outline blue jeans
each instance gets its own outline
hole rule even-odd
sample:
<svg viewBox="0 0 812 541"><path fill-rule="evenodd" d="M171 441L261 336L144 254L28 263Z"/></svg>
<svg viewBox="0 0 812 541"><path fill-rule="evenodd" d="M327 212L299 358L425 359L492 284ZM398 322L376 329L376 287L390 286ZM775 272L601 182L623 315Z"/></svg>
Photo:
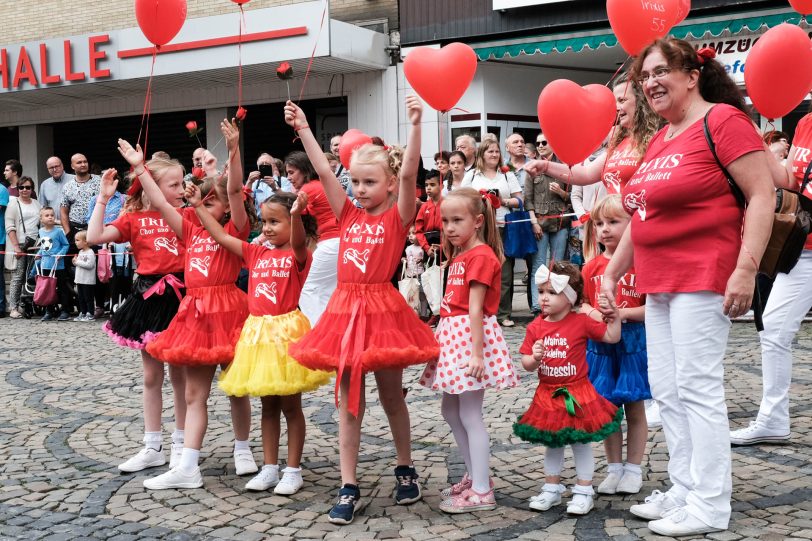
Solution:
<svg viewBox="0 0 812 541"><path fill-rule="evenodd" d="M528 281L528 294L531 310L535 312L539 311L538 294L538 290L535 281L535 274L539 267L543 264L549 268L550 260L557 261L563 261L568 239L568 228L563 228L555 233L544 232L538 242L538 251L532 258L532 264L530 274Z"/></svg>

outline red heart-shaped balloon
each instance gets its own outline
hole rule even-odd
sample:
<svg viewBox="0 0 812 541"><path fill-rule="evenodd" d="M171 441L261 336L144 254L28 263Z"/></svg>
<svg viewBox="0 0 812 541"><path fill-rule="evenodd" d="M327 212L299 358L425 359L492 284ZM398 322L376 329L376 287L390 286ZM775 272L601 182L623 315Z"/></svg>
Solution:
<svg viewBox="0 0 812 541"><path fill-rule="evenodd" d="M805 31L798 26L783 23L767 31L754 45L747 58L744 77L747 91L756 109L764 116L770 119L780 118L794 109L805 97L812 87L812 45ZM786 62L790 58L792 63L792 69L788 69Z"/></svg>
<svg viewBox="0 0 812 541"><path fill-rule="evenodd" d="M790 4L794 10L804 15L812 14L812 0L789 0Z"/></svg>
<svg viewBox="0 0 812 541"><path fill-rule="evenodd" d="M613 92L603 85L592 84L582 87L569 80L559 79L551 82L541 91L538 102L538 117L543 132L556 156L563 162L570 165L580 163L598 148L613 126L616 116L616 106Z"/></svg>
<svg viewBox="0 0 812 541"><path fill-rule="evenodd" d="M680 0L676 17L675 25L682 23L687 17L691 9L691 0Z"/></svg>
<svg viewBox="0 0 812 541"><path fill-rule="evenodd" d="M161 46L172 40L180 30L185 22L187 11L186 0L135 0L135 11L137 22L146 38L156 46Z"/></svg>
<svg viewBox="0 0 812 541"><path fill-rule="evenodd" d="M352 153L358 148L366 144L372 143L371 137L356 129L349 129L341 137L341 141L339 145L339 157L341 162L345 169L351 170L351 163Z"/></svg>
<svg viewBox="0 0 812 541"><path fill-rule="evenodd" d="M455 106L467 89L475 75L477 64L477 56L471 47L465 44L455 42L438 49L423 47L419 47L408 53L404 62L404 73L407 80L420 97L431 107L442 112L446 112Z"/></svg>
<svg viewBox="0 0 812 541"><path fill-rule="evenodd" d="M677 22L682 0L607 0L607 13L610 25L620 44L628 54L635 56L650 43L666 35Z"/></svg>

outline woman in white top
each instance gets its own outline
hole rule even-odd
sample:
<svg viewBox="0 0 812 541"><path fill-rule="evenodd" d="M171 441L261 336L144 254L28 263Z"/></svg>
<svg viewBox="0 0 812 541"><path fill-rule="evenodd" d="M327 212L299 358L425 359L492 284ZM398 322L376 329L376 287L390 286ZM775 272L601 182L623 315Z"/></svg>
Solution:
<svg viewBox="0 0 812 541"><path fill-rule="evenodd" d="M518 208L521 204L522 188L513 172L503 169L503 159L498 142L488 138L482 143L477 151L474 168L466 173L462 183L462 187L469 186L477 190L485 190L497 194L501 202L501 207L496 210L496 218L502 240L505 241L505 230L504 219L510 208ZM500 302L497 319L506 327L511 327L515 324L511 319L514 274L513 270L515 262L514 258L506 257L502 266Z"/></svg>
<svg viewBox="0 0 812 541"><path fill-rule="evenodd" d="M32 246L38 235L39 223L40 204L37 200L34 191L34 181L29 177L23 176L18 184L19 196L10 198L5 217L5 224L7 232L7 244L10 252L5 256L16 259L9 292L10 317L17 319L24 317L19 303L21 290L25 281L26 261L23 249L26 244L26 239L33 239L27 243Z"/></svg>

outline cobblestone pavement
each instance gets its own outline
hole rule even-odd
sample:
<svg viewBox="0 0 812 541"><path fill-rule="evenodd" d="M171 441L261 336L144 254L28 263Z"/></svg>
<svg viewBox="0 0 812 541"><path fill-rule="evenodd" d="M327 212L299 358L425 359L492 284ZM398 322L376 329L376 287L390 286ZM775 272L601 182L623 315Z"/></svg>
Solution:
<svg viewBox="0 0 812 541"><path fill-rule="evenodd" d="M325 387L304 399L308 426L304 465L305 488L291 498L244 491L245 478L235 477L231 455L232 437L227 399L216 389L210 401L211 420L201 459L205 487L195 490L146 491L141 481L165 468L121 476L115 466L138 449L142 438L140 362L137 353L112 345L96 324L3 320L0 325L0 531L1 539L241 539L515 539L612 539L620 541L658 538L626 510L652 490L665 487L667 456L662 430L650 431L643 494L632 496L599 496L590 515L577 519L566 516L563 505L541 514L528 510L527 501L542 485L542 448L521 442L511 434L511 423L527 407L536 385L535 375L522 372L520 387L500 394L492 392L486 396L486 414L492 440L492 462L499 508L489 513L449 516L438 511L440 489L463 473L450 431L440 416L438 396L416 385L419 369L410 369L405 377L412 420L414 458L424 486L425 500L409 507L395 506L392 501L394 454L385 417L371 390L359 467L360 483L368 506L350 527L331 526L325 518L339 486L337 435L332 387ZM733 448L734 510L730 531L707 536L715 540L812 538L811 383L812 327L805 325L796 343L792 395L793 437L790 445ZM760 359L753 324L736 323L731 336L727 362L728 403L732 427L744 426L754 414L760 397ZM252 442L255 457L260 460L259 403L255 400ZM526 320L505 333L516 356ZM596 485L606 475L602 446L596 445ZM166 443L172 427L166 410ZM573 468L569 456L564 470L572 476Z"/></svg>

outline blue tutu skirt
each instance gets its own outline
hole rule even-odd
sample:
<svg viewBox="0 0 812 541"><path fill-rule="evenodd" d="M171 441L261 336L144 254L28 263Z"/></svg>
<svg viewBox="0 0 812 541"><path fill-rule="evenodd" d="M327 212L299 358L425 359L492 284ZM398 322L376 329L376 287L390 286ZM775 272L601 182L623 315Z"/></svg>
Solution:
<svg viewBox="0 0 812 541"><path fill-rule="evenodd" d="M615 344L611 344L589 340L587 347L587 360L589 368L589 378L598 393L616 405L624 404L652 398L648 380L645 326L640 322L628 322L622 324L621 340Z"/></svg>

